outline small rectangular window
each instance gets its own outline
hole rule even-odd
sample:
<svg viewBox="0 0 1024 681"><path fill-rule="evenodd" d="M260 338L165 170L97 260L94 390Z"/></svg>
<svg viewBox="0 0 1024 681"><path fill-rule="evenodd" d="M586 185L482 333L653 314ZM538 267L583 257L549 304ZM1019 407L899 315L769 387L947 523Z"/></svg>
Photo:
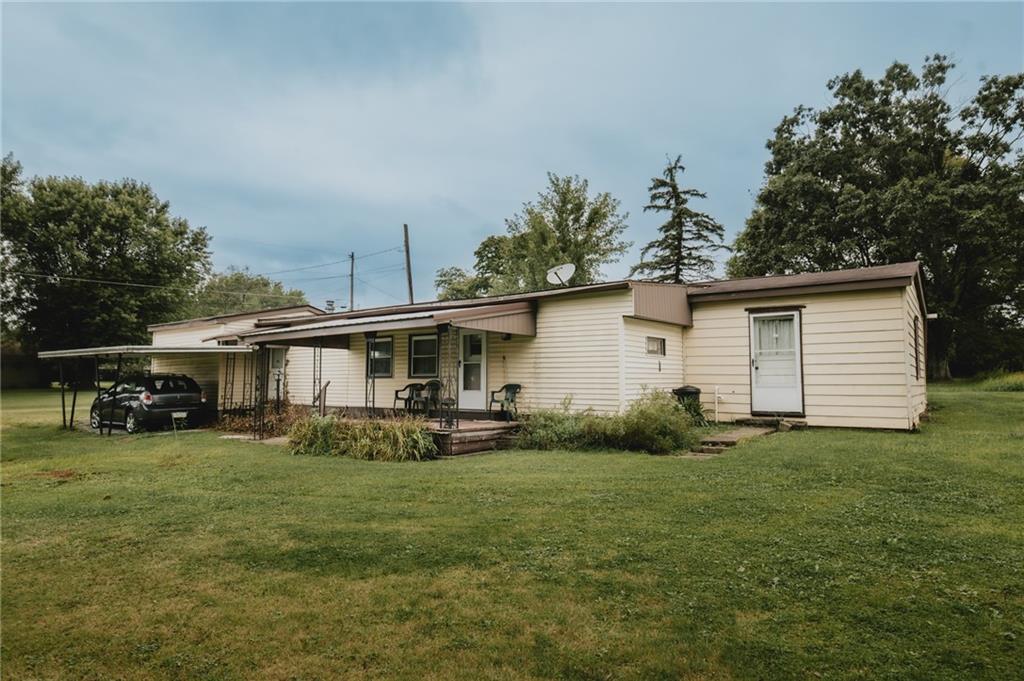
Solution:
<svg viewBox="0 0 1024 681"><path fill-rule="evenodd" d="M410 336L410 342L409 377L418 377L429 378L438 376L438 337L434 335L424 335L422 336Z"/></svg>
<svg viewBox="0 0 1024 681"><path fill-rule="evenodd" d="M654 337L646 337L646 353L651 355L666 356L666 341L664 338Z"/></svg>
<svg viewBox="0 0 1024 681"><path fill-rule="evenodd" d="M367 375L379 378L382 377L391 377L393 372L393 339L389 337L381 337L373 340L367 340Z"/></svg>
<svg viewBox="0 0 1024 681"><path fill-rule="evenodd" d="M920 324L918 316L915 315L913 322L914 346L915 376L918 381L921 377L920 338L919 340L920 333L919 328Z"/></svg>

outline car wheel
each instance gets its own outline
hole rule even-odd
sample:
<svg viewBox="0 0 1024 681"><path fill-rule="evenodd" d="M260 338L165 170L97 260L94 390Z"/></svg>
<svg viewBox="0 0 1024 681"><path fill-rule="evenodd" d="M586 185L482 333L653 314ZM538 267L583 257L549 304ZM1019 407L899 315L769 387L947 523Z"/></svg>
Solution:
<svg viewBox="0 0 1024 681"><path fill-rule="evenodd" d="M139 432L139 425L133 412L129 410L125 414L125 428L128 433L133 434Z"/></svg>
<svg viewBox="0 0 1024 681"><path fill-rule="evenodd" d="M101 422L100 418L99 409L93 408L90 414L90 427L97 430L101 428Z"/></svg>

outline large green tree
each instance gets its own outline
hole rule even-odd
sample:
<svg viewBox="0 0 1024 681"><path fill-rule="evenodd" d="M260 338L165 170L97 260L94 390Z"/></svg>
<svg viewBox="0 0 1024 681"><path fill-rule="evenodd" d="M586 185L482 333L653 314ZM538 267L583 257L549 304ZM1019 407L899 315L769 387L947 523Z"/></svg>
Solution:
<svg viewBox="0 0 1024 681"><path fill-rule="evenodd" d="M547 270L559 264L572 263L577 269L570 283L577 285L598 281L603 266L618 260L631 244L622 240L628 214L620 213L620 202L606 192L590 194L588 181L577 176L562 176L548 172L548 187L533 201L524 203L521 210L506 221L506 234L486 237L475 252L476 259L473 272L451 267L439 270L435 283L442 299L492 295L551 288L545 277Z"/></svg>
<svg viewBox="0 0 1024 681"><path fill-rule="evenodd" d="M727 272L735 277L875 265L916 259L921 261L928 305L939 317L928 325L929 370L935 378L998 367L1019 368L1024 360L1024 180L1024 74L982 77L977 94L958 108L948 102L947 79L954 64L938 54L926 60L920 73L896 62L876 81L857 71L833 79L827 84L834 101L820 111L801 106L782 120L767 146L771 153L764 182L743 232L738 236Z"/></svg>
<svg viewBox="0 0 1024 681"><path fill-rule="evenodd" d="M168 203L159 199L148 185L131 180L89 183L78 177L22 177L22 167L9 153L3 160L0 204L4 257L3 285L5 316L8 330L16 330L26 351L148 342L147 325L179 317L188 309L194 291L209 270L208 236L204 228L192 228L185 219L171 215Z"/></svg>
<svg viewBox="0 0 1024 681"><path fill-rule="evenodd" d="M695 189L680 187L679 180L685 170L680 157L669 159L661 177L653 177L648 189L650 198L643 210L667 214L665 222L659 228L660 237L648 243L641 251L641 261L631 269L631 276L638 274L657 282L682 283L710 277L714 270L713 251L727 249L724 243L724 227L708 214L696 211L688 205L692 199L706 199L706 194Z"/></svg>
<svg viewBox="0 0 1024 681"><path fill-rule="evenodd" d="M201 317L294 305L306 304L307 300L303 291L296 289L286 290L282 283L262 275L250 273L247 269L231 268L217 273L204 280L197 290L188 312L188 317Z"/></svg>

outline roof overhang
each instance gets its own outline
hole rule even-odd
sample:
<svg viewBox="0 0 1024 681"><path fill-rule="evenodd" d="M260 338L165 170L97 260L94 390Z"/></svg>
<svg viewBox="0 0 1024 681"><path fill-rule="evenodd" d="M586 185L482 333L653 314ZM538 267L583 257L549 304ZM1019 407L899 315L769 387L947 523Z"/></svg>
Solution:
<svg viewBox="0 0 1024 681"><path fill-rule="evenodd" d="M245 346L169 346L124 345L44 351L40 351L37 356L41 359L53 359L83 357L119 356L156 356L206 354L235 354L252 352L253 348Z"/></svg>
<svg viewBox="0 0 1024 681"><path fill-rule="evenodd" d="M242 334L244 341L251 344L274 344L347 348L349 335L429 328L446 325L462 328L516 335L532 336L536 334L535 305L529 301L487 305L475 307L437 310L424 310L408 313L323 321L300 326L263 330Z"/></svg>
<svg viewBox="0 0 1024 681"><path fill-rule="evenodd" d="M719 292L711 291L705 292L690 290L688 296L693 303L750 299L796 295L865 290L885 288L901 288L911 285L914 281L914 277L905 276L861 281L855 281L827 284L814 284L799 286L766 286L757 289Z"/></svg>
<svg viewBox="0 0 1024 681"><path fill-rule="evenodd" d="M283 313L277 318L282 319L293 319L303 317L323 315L325 311L315 306L303 304L234 313L151 324L147 326L147 331L161 330L220 324L234 320L250 318L255 318L268 321L274 318L267 315L277 313ZM283 314L294 310L309 313L304 315L294 314Z"/></svg>

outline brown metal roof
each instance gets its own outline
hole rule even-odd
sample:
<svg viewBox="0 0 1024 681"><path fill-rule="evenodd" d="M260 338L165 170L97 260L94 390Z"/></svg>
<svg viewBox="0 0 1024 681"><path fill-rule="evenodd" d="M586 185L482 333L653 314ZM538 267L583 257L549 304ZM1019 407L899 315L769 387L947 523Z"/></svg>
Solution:
<svg viewBox="0 0 1024 681"><path fill-rule="evenodd" d="M688 296L696 302L704 301L736 299L808 292L821 292L906 286L919 278L919 262L913 261L888 265L842 270L721 280L694 283L687 286Z"/></svg>
<svg viewBox="0 0 1024 681"><path fill-rule="evenodd" d="M247 317L260 317L271 313L292 310L303 310L311 312L315 315L325 314L323 310L312 305L306 304L302 305L294 305L218 315L153 324L147 326L147 330L164 329L179 326L183 327L208 323L216 323L227 320L236 319L243 319Z"/></svg>
<svg viewBox="0 0 1024 681"><path fill-rule="evenodd" d="M219 346L213 345L191 346L158 346L136 345L120 345L45 351L37 353L40 359L56 359L72 357L91 357L124 355L129 356L156 356L206 354L231 354L252 352L252 348L245 346Z"/></svg>
<svg viewBox="0 0 1024 681"><path fill-rule="evenodd" d="M637 282L627 280L616 281L511 294L467 299L445 300L438 300L409 304L392 305L326 314L317 317L317 322L339 319L352 319L364 317L372 317L390 314L472 307L541 299L550 297L590 293L629 288ZM291 325L304 325L308 322L300 320L292 320L284 323Z"/></svg>
<svg viewBox="0 0 1024 681"><path fill-rule="evenodd" d="M441 310L405 310L366 317L324 319L319 317L304 324L270 329L257 329L239 334L248 343L278 342L286 345L304 344L311 339L323 339L361 333L424 328L428 328L447 323L457 327L469 328L521 335L535 335L535 312L530 302L516 302L466 308L452 308Z"/></svg>

